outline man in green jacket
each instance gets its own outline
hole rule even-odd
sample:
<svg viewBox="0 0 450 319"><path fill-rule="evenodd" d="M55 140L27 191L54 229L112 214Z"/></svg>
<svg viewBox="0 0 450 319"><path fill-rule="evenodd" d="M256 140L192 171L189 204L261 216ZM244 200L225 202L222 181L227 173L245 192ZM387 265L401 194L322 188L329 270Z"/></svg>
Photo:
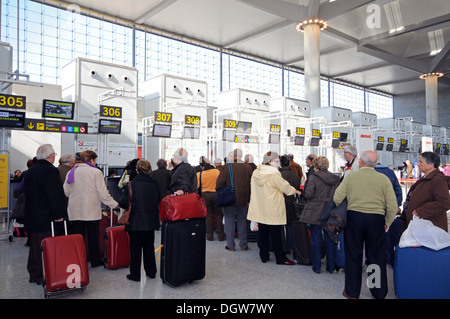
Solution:
<svg viewBox="0 0 450 319"><path fill-rule="evenodd" d="M347 223L344 242L345 248L345 288L343 295L348 298L358 298L361 290L363 255L364 246L368 264L367 272L372 272L368 281L370 291L375 298L384 299L387 293L387 282L385 254L386 250L386 232L393 221L398 209L396 197L390 181L385 175L374 171L378 158L377 153L373 151L364 151L359 160L360 170L348 174L337 189L333 198L337 206L347 197Z"/></svg>

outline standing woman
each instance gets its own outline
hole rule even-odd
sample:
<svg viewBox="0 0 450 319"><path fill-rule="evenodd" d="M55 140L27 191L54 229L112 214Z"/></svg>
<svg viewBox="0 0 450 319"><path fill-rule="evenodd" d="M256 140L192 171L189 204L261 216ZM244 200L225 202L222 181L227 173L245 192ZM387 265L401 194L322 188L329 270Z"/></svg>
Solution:
<svg viewBox="0 0 450 319"><path fill-rule="evenodd" d="M280 158L278 153L269 151L263 156L263 164L258 166L253 173L251 180L251 194L247 219L258 223L259 229L259 253L261 261L265 264L269 259L269 246L271 240L277 264L294 265L294 262L287 258L282 245L282 234L283 226L286 225L286 211L284 198L284 194L289 195L302 194L289 184L282 176L278 169L280 164Z"/></svg>
<svg viewBox="0 0 450 319"><path fill-rule="evenodd" d="M140 159L137 163L136 168L137 175L130 181L132 194L131 210L129 220L130 224L125 226L125 230L128 231L130 240L130 254L131 258L130 269L130 273L127 278L133 281L140 281L141 271L141 257L143 252L145 274L151 278L155 278L157 272L154 249L155 230L160 229L159 212L160 193L158 184L154 179L150 177L151 170L151 166L150 162L144 159ZM122 197L119 202L121 208L127 209L129 204L129 198L128 187L124 187L124 192Z"/></svg>
<svg viewBox="0 0 450 319"><path fill-rule="evenodd" d="M320 273L321 265L322 231L320 220L322 212L327 204L333 196L336 189L339 185L341 179L336 175L328 171L329 165L329 161L325 156L320 156L313 159L312 164L314 168L314 173L309 176L308 181L308 188L304 191L304 195L307 201L299 221L310 225L311 237L311 244L312 268L315 273ZM335 271L334 256L334 246L328 236L326 231L324 235L327 259L326 269L331 273Z"/></svg>
<svg viewBox="0 0 450 319"><path fill-rule="evenodd" d="M409 223L412 219L414 215L424 219L429 220L436 226L448 232L448 225L446 212L450 209L449 180L439 169L440 162L440 158L438 154L431 152L425 152L420 155L418 165L419 171L425 175L413 185L408 193L409 201L406 213L406 219L402 228L406 229Z"/></svg>
<svg viewBox="0 0 450 319"><path fill-rule="evenodd" d="M97 154L89 150L81 153L81 160L82 162L72 168L67 175L64 185L64 189L65 195L69 198L68 203L68 216L71 223L71 232L85 236L86 228L88 233L88 242L90 262L92 267L103 265L99 245L99 221L102 217L101 203L112 208L118 208L118 203L112 198L107 189L102 171L96 167L96 162Z"/></svg>

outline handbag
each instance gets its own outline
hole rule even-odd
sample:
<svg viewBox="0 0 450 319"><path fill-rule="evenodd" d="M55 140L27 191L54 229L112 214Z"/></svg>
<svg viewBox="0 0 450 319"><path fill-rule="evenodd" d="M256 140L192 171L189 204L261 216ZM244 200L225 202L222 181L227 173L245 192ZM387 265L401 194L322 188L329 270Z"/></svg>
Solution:
<svg viewBox="0 0 450 319"><path fill-rule="evenodd" d="M227 165L229 166L229 170L231 182L231 186L224 186L216 190L217 196L217 200L216 204L218 207L222 207L231 206L236 204L236 197L234 185L233 174L231 166L231 162Z"/></svg>
<svg viewBox="0 0 450 319"><path fill-rule="evenodd" d="M195 218L205 218L207 214L206 204L203 198L196 193L190 193L183 195L168 195L161 200L159 207L160 218L162 222L181 220Z"/></svg>
<svg viewBox="0 0 450 319"><path fill-rule="evenodd" d="M12 218L10 219L23 220L25 216L25 193L22 193L17 197L16 202L13 211L10 217Z"/></svg>
<svg viewBox="0 0 450 319"><path fill-rule="evenodd" d="M132 204L132 193L131 182L128 182L128 190L129 204L127 209L118 220L118 224L125 225L130 225L129 220Z"/></svg>

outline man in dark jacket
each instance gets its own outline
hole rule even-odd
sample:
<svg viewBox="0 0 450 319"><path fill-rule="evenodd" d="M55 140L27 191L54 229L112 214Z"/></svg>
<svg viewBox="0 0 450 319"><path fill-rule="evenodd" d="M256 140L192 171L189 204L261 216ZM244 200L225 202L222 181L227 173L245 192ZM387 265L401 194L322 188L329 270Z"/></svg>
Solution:
<svg viewBox="0 0 450 319"><path fill-rule="evenodd" d="M27 267L30 277L30 282L43 283L43 273L41 255L41 241L45 238L51 236L51 221L61 221L68 218L65 202L65 196L62 183L57 168L53 166L56 154L53 148L50 144L46 144L39 147L36 154L37 161L27 172L25 180L25 194L26 199L25 208L25 228L30 234L30 247Z"/></svg>
<svg viewBox="0 0 450 319"><path fill-rule="evenodd" d="M172 194L177 193L175 194L182 195L188 193L193 193L197 192L197 177L196 173L194 169L188 162L188 153L184 148L180 148L176 150L172 159L174 166L172 173L171 181L169 187L169 193Z"/></svg>
<svg viewBox="0 0 450 319"><path fill-rule="evenodd" d="M162 159L159 159L156 164L158 168L157 170L153 170L150 174L150 177L157 181L159 187L160 193L160 197L161 199L165 197L168 193L168 189L171 181L171 171L167 169L167 164L166 160Z"/></svg>
<svg viewBox="0 0 450 319"><path fill-rule="evenodd" d="M231 181L228 164L230 162L233 176L236 198L236 204L232 206L227 206L222 208L224 214L225 222L224 226L227 242L226 250L231 251L235 251L234 233L235 235L236 228L239 236L241 250L245 251L248 249L247 242L247 219L248 207L250 199L250 182L253 171L249 165L242 161L243 154L241 149L235 149L232 153L233 157L233 161L227 161L227 163L221 167L219 175L216 182L216 190L224 186L231 186Z"/></svg>

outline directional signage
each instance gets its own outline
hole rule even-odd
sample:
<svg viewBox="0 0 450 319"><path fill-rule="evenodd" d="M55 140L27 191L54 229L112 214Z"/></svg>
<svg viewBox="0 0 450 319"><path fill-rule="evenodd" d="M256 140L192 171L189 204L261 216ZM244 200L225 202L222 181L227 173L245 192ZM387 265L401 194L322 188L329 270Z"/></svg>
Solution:
<svg viewBox="0 0 450 319"><path fill-rule="evenodd" d="M0 110L0 127L13 128L19 128L19 129L24 127L25 119L25 112L20 112L4 110Z"/></svg>
<svg viewBox="0 0 450 319"><path fill-rule="evenodd" d="M46 132L64 133L75 134L88 134L88 123L72 122L61 121L57 121L38 119L25 119L25 130L31 131Z"/></svg>

